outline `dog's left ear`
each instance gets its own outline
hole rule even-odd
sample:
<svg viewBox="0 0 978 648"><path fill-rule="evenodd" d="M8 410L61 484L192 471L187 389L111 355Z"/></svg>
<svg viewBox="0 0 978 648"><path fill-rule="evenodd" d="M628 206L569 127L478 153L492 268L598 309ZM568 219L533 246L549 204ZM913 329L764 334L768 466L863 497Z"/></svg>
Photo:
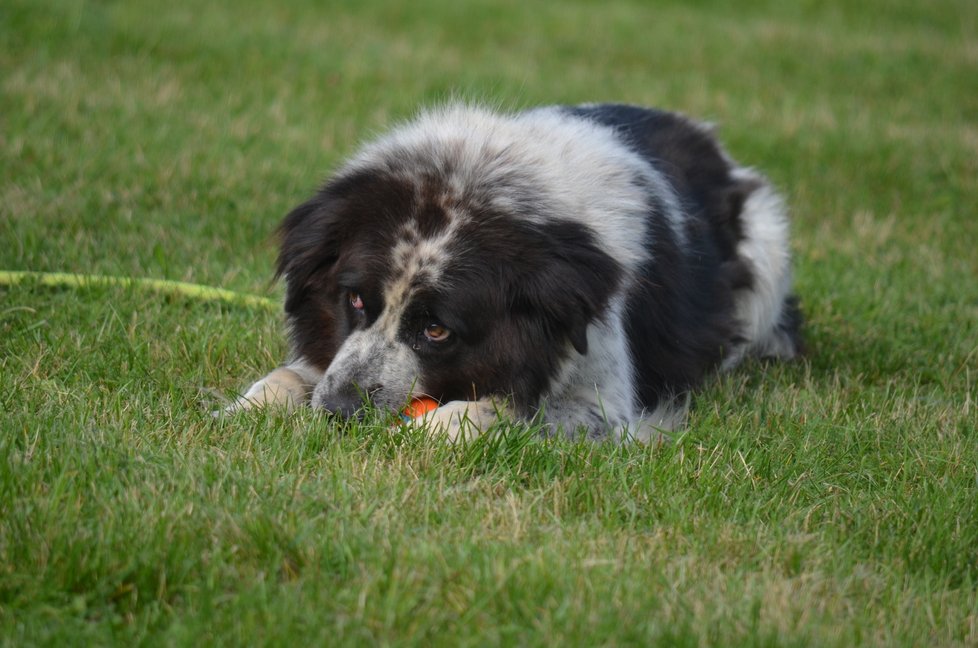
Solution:
<svg viewBox="0 0 978 648"><path fill-rule="evenodd" d="M308 287L309 278L318 270L332 266L338 258L341 243L338 231L340 220L340 201L333 196L328 187L294 209L285 217L278 230L280 245L275 278L285 277L287 286L285 310L290 313L303 297Z"/></svg>
<svg viewBox="0 0 978 648"><path fill-rule="evenodd" d="M577 352L583 355L588 352L587 328L595 319L599 319L607 306L610 296L615 294L622 277L622 267L612 257L598 247L593 233L582 225L570 221L546 226L539 233L544 237L536 251L547 251L540 266L534 268L517 289L523 301L544 316L552 333L566 336Z"/></svg>

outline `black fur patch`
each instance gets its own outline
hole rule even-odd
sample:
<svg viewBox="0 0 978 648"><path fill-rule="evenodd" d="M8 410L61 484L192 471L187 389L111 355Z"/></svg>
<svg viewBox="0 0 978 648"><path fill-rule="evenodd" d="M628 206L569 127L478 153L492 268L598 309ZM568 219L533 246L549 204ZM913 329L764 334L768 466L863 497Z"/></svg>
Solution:
<svg viewBox="0 0 978 648"><path fill-rule="evenodd" d="M445 274L446 289L432 299L434 315L458 332L460 338L452 353L423 358L428 388L443 398L454 399L499 395L511 398L517 409L530 411L553 379L560 361L569 353L587 354L587 326L600 316L610 297L617 291L621 273L618 263L598 247L591 232L578 223L563 221L533 224L496 213L473 213L472 220L461 228Z"/></svg>
<svg viewBox="0 0 978 648"><path fill-rule="evenodd" d="M628 304L628 335L637 377L637 391L646 407L654 407L661 398L680 393L701 382L703 375L717 366L737 336L733 291L750 288L752 281L750 270L735 254L736 244L744 237L740 214L747 196L758 187L754 182L732 178L730 165L709 131L676 114L621 105L598 105L570 109L571 113L614 128L620 138L666 176L676 193L688 218L685 245L681 245L662 217L660 205L650 204L650 242L652 261L644 268L641 286L631 294Z"/></svg>
<svg viewBox="0 0 978 648"><path fill-rule="evenodd" d="M703 127L675 113L626 105L603 104L570 109L571 113L613 127L622 140L647 160L667 178L681 201L681 207L695 219L705 221L722 261L733 257L736 243L744 237L739 216L746 197L759 186L754 181L735 180L731 175L731 168L712 134Z"/></svg>
<svg viewBox="0 0 978 648"><path fill-rule="evenodd" d="M778 328L789 336L798 354L802 355L806 353L806 349L801 331L804 319L798 297L791 295L785 300L779 320L778 324Z"/></svg>
<svg viewBox="0 0 978 648"><path fill-rule="evenodd" d="M413 185L381 173L362 172L336 178L308 201L295 209L286 217L279 229L281 243L276 276L284 276L287 284L285 310L290 319L293 352L321 370L327 368L339 347L356 323L348 317L347 290L355 290L365 301L368 321L375 320L383 308L382 288L386 277L392 273L390 251L398 231L409 219L414 219L421 231L429 233L446 225L447 219L443 211L430 201L417 201L418 193Z"/></svg>

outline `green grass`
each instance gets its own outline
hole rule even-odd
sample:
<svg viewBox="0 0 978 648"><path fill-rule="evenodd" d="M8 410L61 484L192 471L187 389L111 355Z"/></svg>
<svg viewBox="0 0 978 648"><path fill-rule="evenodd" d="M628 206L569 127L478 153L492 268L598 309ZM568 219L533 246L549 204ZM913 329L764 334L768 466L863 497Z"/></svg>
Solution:
<svg viewBox="0 0 978 648"><path fill-rule="evenodd" d="M978 45L978 5L969 0L830 2L472 2L275 2L93 2L4 0L0 16L0 270L62 271L191 281L276 298L282 289L270 283L274 225L360 141L425 104L459 96L515 107L557 102L616 100L678 109L717 122L734 156L769 173L790 200L810 355L791 365L749 364L698 393L687 433L675 444L659 448L602 446L538 440L519 428L458 448L391 428L381 412L361 425L341 425L308 411L212 419L209 411L285 355L280 315L260 308L190 299L128 286L48 287L29 282L0 290L0 643L11 646L116 644L503 645L972 646L978 644L978 218Z"/></svg>

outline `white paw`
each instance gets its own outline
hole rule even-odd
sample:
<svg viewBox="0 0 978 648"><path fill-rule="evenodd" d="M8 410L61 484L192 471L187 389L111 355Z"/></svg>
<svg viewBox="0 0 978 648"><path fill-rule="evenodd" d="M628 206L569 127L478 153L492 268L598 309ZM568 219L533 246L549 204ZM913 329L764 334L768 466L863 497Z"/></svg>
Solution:
<svg viewBox="0 0 978 648"><path fill-rule="evenodd" d="M664 400L651 412L645 412L642 418L618 429L618 438L623 441L635 441L647 444L658 445L672 442L674 433L680 432L686 424L690 402L690 394L682 394Z"/></svg>
<svg viewBox="0 0 978 648"><path fill-rule="evenodd" d="M451 401L427 413L416 420L432 432L442 435L452 443L462 440L472 440L485 432L502 417L507 416L504 408L491 400L479 400L477 401Z"/></svg>
<svg viewBox="0 0 978 648"><path fill-rule="evenodd" d="M238 412L271 405L282 406L289 410L308 399L309 388L297 373L287 368L278 368L251 386L246 393L240 396L221 411L214 414L230 414Z"/></svg>

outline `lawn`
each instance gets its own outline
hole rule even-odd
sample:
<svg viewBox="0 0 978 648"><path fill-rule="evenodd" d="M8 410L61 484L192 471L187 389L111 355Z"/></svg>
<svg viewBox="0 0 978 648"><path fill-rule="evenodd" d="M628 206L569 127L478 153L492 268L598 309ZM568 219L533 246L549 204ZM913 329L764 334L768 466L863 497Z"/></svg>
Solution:
<svg viewBox="0 0 978 648"><path fill-rule="evenodd" d="M260 412L216 420L209 412L284 357L281 312L260 303L193 296L140 284L43 285L34 279L0 286L0 645L349 645L978 646L978 129L978 4L970 0L887 0L799 2L381 1L197 2L6 0L0 6L0 270L81 273L190 282L278 300L282 287L271 282L275 225L362 140L425 105L459 97L507 107L610 99L680 110L717 123L734 157L765 170L788 197L793 217L797 285L806 315L807 358L789 365L748 364L697 393L688 427L675 443L657 448L538 440L529 429L509 428L460 448L389 426L384 413L343 425L310 411Z"/></svg>

